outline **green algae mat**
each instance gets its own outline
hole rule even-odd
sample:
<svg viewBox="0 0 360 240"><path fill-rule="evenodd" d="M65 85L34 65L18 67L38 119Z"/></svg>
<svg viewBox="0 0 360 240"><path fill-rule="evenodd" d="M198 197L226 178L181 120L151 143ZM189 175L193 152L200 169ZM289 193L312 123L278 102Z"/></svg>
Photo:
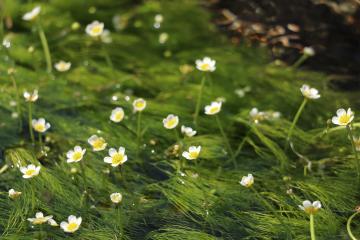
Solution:
<svg viewBox="0 0 360 240"><path fill-rule="evenodd" d="M0 84L0 233L3 240L62 239L101 240L106 239L190 240L285 239L356 239L360 237L359 217L355 206L359 203L360 177L358 153L360 146L356 96L331 90L327 75L298 69L303 61L314 53L311 48L304 49L302 57L292 67L278 61L271 62L267 49L240 44L236 46L211 23L211 14L196 1L66 0L36 1L2 0L0 4L1 15Z"/></svg>

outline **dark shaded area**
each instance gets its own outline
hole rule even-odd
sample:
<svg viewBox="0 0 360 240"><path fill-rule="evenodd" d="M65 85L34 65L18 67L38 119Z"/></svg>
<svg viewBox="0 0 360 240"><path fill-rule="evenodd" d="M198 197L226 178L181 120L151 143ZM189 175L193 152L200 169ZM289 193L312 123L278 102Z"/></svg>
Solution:
<svg viewBox="0 0 360 240"><path fill-rule="evenodd" d="M345 90L360 89L360 83L357 79L360 75L360 1L354 0L343 1L311 0L217 0L211 6L217 13L217 24L232 37L234 42L246 41L255 44L265 44L269 46L275 58L279 58L291 64L295 62L301 54L301 49L306 46L313 46L316 52L315 56L307 60L303 66L313 70L324 71L331 74L332 83L338 88Z"/></svg>

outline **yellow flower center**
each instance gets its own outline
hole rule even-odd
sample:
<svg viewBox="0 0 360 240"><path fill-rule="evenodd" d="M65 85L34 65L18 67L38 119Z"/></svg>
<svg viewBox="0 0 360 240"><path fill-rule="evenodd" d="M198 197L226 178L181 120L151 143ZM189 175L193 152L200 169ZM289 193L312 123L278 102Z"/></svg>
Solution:
<svg viewBox="0 0 360 240"><path fill-rule="evenodd" d="M67 68L67 64L62 62L60 64L59 62L58 68L61 70L65 70Z"/></svg>
<svg viewBox="0 0 360 240"><path fill-rule="evenodd" d="M344 114L339 117L339 121L341 124L345 124L349 123L350 119L350 115L346 114Z"/></svg>
<svg viewBox="0 0 360 240"><path fill-rule="evenodd" d="M169 128L175 127L173 126L176 125L177 121L176 118L172 118L166 122L166 126Z"/></svg>
<svg viewBox="0 0 360 240"><path fill-rule="evenodd" d="M314 206L310 206L310 207L305 208L305 212L309 214L315 214L318 210L319 209L312 207Z"/></svg>
<svg viewBox="0 0 360 240"><path fill-rule="evenodd" d="M95 34L93 35L97 34L96 35L99 34L102 32L102 28L98 25L99 26L94 26L91 30L92 34Z"/></svg>
<svg viewBox="0 0 360 240"><path fill-rule="evenodd" d="M33 169L28 169L30 170L26 170L25 175L27 175L31 176L37 171Z"/></svg>
<svg viewBox="0 0 360 240"><path fill-rule="evenodd" d="M35 225L39 224L43 224L45 222L45 218L38 218L34 219L32 223Z"/></svg>
<svg viewBox="0 0 360 240"><path fill-rule="evenodd" d="M140 101L135 103L136 108L140 108L139 109L144 107L144 102Z"/></svg>
<svg viewBox="0 0 360 240"><path fill-rule="evenodd" d="M73 231L77 229L78 225L78 224L74 222L70 222L72 223L69 223L67 228L69 232L70 231Z"/></svg>
<svg viewBox="0 0 360 240"><path fill-rule="evenodd" d="M219 111L219 107L214 107L210 108L210 113L213 113L211 114L218 112Z"/></svg>
<svg viewBox="0 0 360 240"><path fill-rule="evenodd" d="M34 127L35 130L39 132L44 132L46 129L44 124L35 124Z"/></svg>
<svg viewBox="0 0 360 240"><path fill-rule="evenodd" d="M93 148L96 149L101 149L103 146L105 142L103 139L99 138L100 139L96 139L93 143Z"/></svg>
<svg viewBox="0 0 360 240"><path fill-rule="evenodd" d="M203 70L205 70L205 71L209 69L210 67L210 65L206 63L202 64L201 64L200 68Z"/></svg>
<svg viewBox="0 0 360 240"><path fill-rule="evenodd" d="M121 112L117 112L115 115L115 119L116 121L120 121L123 117L123 113Z"/></svg>
<svg viewBox="0 0 360 240"><path fill-rule="evenodd" d="M117 165L122 163L124 158L124 155L119 153L116 153L112 158L112 164Z"/></svg>
<svg viewBox="0 0 360 240"><path fill-rule="evenodd" d="M82 158L82 152L75 152L73 155L73 160L78 161Z"/></svg>
<svg viewBox="0 0 360 240"><path fill-rule="evenodd" d="M198 157L199 153L197 152L189 152L189 156L192 158L196 159Z"/></svg>

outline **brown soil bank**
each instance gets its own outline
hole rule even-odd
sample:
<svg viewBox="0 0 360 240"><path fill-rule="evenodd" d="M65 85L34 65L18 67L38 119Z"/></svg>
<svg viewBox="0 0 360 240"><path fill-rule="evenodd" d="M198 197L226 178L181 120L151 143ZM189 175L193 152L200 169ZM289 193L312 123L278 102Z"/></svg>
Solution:
<svg viewBox="0 0 360 240"><path fill-rule="evenodd" d="M332 82L336 87L345 90L360 89L360 0L345 0L339 1L325 0L218 0L212 1L211 8L217 12L216 23L231 36L234 42L245 41L252 44L266 44L272 51L274 58L279 58L291 64L298 59L301 49L305 46L313 46L318 54L306 62L304 66L311 69L331 73Z"/></svg>

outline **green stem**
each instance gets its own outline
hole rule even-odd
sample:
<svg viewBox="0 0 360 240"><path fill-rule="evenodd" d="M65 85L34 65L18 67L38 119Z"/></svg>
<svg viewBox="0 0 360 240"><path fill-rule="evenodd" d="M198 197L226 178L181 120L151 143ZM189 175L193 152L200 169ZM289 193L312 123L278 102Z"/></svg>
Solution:
<svg viewBox="0 0 360 240"><path fill-rule="evenodd" d="M225 133L220 120L217 114L216 116L215 114L215 118L218 125L220 131L223 138L224 143L225 141L226 147L227 147L230 154L230 156L233 162L235 169L237 166L237 164L234 157L234 153L233 152L228 139Z"/></svg>
<svg viewBox="0 0 360 240"><path fill-rule="evenodd" d="M42 135L39 131L38 136L40 149L41 152L43 149Z"/></svg>
<svg viewBox="0 0 360 240"><path fill-rule="evenodd" d="M176 128L174 128L175 137L178 144L181 145L182 143L178 132Z"/></svg>
<svg viewBox="0 0 360 240"><path fill-rule="evenodd" d="M353 234L351 230L351 223L353 219L356 215L360 213L359 211L356 211L355 213L350 216L347 222L347 226L346 224L348 235L350 236L351 240L357 240L357 239Z"/></svg>
<svg viewBox="0 0 360 240"><path fill-rule="evenodd" d="M34 186L32 185L35 184L29 181L28 185L29 184L30 185L31 195L31 209L34 210L35 208L36 203L35 194Z"/></svg>
<svg viewBox="0 0 360 240"><path fill-rule="evenodd" d="M314 223L314 215L312 214L310 214L310 228L311 240L316 240L315 232Z"/></svg>
<svg viewBox="0 0 360 240"><path fill-rule="evenodd" d="M32 143L33 144L35 144L35 139L33 130L32 125L32 104L29 100L29 106L28 117L29 131Z"/></svg>
<svg viewBox="0 0 360 240"><path fill-rule="evenodd" d="M251 129L250 129L245 136L238 146L231 160L234 161L235 161L236 157L241 153L243 147L248 139L251 132Z"/></svg>
<svg viewBox="0 0 360 240"><path fill-rule="evenodd" d="M291 138L294 128L295 127L298 120L307 102L307 98L304 98L304 99L297 112L294 118L288 133L287 140L287 142L289 142Z"/></svg>
<svg viewBox="0 0 360 240"><path fill-rule="evenodd" d="M46 60L47 68L47 72L50 73L52 72L52 64L50 52L47 39L42 27L39 21L38 23L38 27L39 35L43 49L45 58Z"/></svg>
<svg viewBox="0 0 360 240"><path fill-rule="evenodd" d="M127 188L127 183L125 175L124 167L125 166L121 165L120 166L121 177L125 188Z"/></svg>
<svg viewBox="0 0 360 240"><path fill-rule="evenodd" d="M136 156L138 159L140 151L141 139L141 112L142 111L138 112L137 121L137 149Z"/></svg>
<svg viewBox="0 0 360 240"><path fill-rule="evenodd" d="M104 44L102 44L102 49L106 62L111 69L115 68L113 67L113 63L109 54Z"/></svg>
<svg viewBox="0 0 360 240"><path fill-rule="evenodd" d="M3 1L0 1L0 39L3 39L4 31L4 6Z"/></svg>
<svg viewBox="0 0 360 240"><path fill-rule="evenodd" d="M348 136L349 135L352 146L353 151L355 156L356 162L357 171L358 181L360 181L360 166L358 153L356 149L356 146L354 141L354 137L352 131L350 127L350 125L347 125L346 127L348 132Z"/></svg>
<svg viewBox="0 0 360 240"><path fill-rule="evenodd" d="M16 80L13 74L10 74L10 77L12 81L14 89L15 89L16 95L16 101L17 111L19 122L19 126L21 132L22 129L22 116L20 102L20 95L19 90L17 85Z"/></svg>
<svg viewBox="0 0 360 240"><path fill-rule="evenodd" d="M83 180L84 188L84 190L87 194L87 187L88 187L86 175L84 161L85 160L81 160L80 163L80 167Z"/></svg>
<svg viewBox="0 0 360 240"><path fill-rule="evenodd" d="M196 127L197 125L198 117L200 109L201 103L202 95L206 80L206 75L204 74L201 81L200 89L198 95L194 117L194 123Z"/></svg>
<svg viewBox="0 0 360 240"><path fill-rule="evenodd" d="M43 227L41 223L39 227L40 229L40 239L46 239L46 235L44 234L47 234L43 231Z"/></svg>
<svg viewBox="0 0 360 240"><path fill-rule="evenodd" d="M308 56L304 54L305 55L303 55L294 63L292 67L296 69L297 68L307 59L308 59Z"/></svg>

